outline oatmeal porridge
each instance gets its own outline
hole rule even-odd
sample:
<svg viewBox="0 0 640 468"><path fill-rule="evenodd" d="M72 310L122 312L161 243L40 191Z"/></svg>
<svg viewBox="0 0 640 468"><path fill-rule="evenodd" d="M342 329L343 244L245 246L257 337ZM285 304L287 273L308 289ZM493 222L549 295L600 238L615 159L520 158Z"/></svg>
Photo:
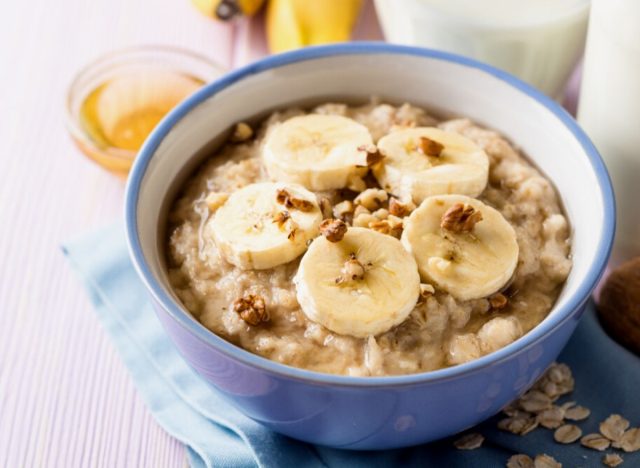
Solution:
<svg viewBox="0 0 640 468"><path fill-rule="evenodd" d="M553 186L512 144L496 132L480 127L467 119L439 120L412 105L393 106L373 101L366 105L325 104L308 111L292 109L275 113L254 129L238 123L228 142L190 178L170 210L167 249L169 278L176 295L197 320L217 335L249 351L284 364L321 372L358 376L396 375L429 371L470 361L511 343L540 323L551 309L571 269L570 230Z"/></svg>

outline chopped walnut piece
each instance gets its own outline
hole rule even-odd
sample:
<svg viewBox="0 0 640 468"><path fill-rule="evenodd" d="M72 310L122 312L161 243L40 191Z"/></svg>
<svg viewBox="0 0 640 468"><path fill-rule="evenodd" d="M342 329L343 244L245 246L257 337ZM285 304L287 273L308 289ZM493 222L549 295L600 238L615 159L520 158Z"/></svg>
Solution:
<svg viewBox="0 0 640 468"><path fill-rule="evenodd" d="M380 162L384 159L384 157L380 152L376 151L374 152L370 152L367 154L366 161L368 167L372 167Z"/></svg>
<svg viewBox="0 0 640 468"><path fill-rule="evenodd" d="M248 140L252 137L254 132L250 126L247 123L241 122L237 123L230 137L230 141L233 143L239 143L244 142Z"/></svg>
<svg viewBox="0 0 640 468"><path fill-rule="evenodd" d="M390 235L397 238L401 237L403 229L402 223L398 224L394 224L386 219L384 220L375 220L369 223L368 227L373 230L380 233Z"/></svg>
<svg viewBox="0 0 640 468"><path fill-rule="evenodd" d="M471 206L460 203L455 203L443 214L440 227L449 231L459 233L472 231L475 225L482 220L482 213Z"/></svg>
<svg viewBox="0 0 640 468"><path fill-rule="evenodd" d="M354 204L349 200L345 200L338 203L333 207L333 216L344 221L348 215L354 214Z"/></svg>
<svg viewBox="0 0 640 468"><path fill-rule="evenodd" d="M416 207L412 202L404 203L400 202L397 198L391 197L389 200L389 213L395 216L402 217L409 215Z"/></svg>
<svg viewBox="0 0 640 468"><path fill-rule="evenodd" d="M345 222L339 219L333 219L329 218L322 221L320 225L320 231L323 236L329 241L334 243L342 240L348 229L348 227Z"/></svg>
<svg viewBox="0 0 640 468"><path fill-rule="evenodd" d="M341 284L347 282L359 280L363 278L365 273L365 268L356 258L355 254L351 253L348 258L345 262L341 272L341 275L335 280L336 284Z"/></svg>
<svg viewBox="0 0 640 468"><path fill-rule="evenodd" d="M501 293L497 293L489 297L489 302L492 309L498 310L502 309L507 306L508 301L507 297L503 294Z"/></svg>
<svg viewBox="0 0 640 468"><path fill-rule="evenodd" d="M427 137L423 136L419 138L419 142L417 146L417 150L426 156L430 156L439 157L444 149L444 145L438 142Z"/></svg>
<svg viewBox="0 0 640 468"><path fill-rule="evenodd" d="M304 212L313 211L314 205L311 201L294 197L290 192L285 189L277 189L276 200L279 204L281 204L290 209L296 209Z"/></svg>
<svg viewBox="0 0 640 468"><path fill-rule="evenodd" d="M427 297L434 294L435 293L435 289L433 285L425 283L421 283L420 286L420 292L421 296L426 297Z"/></svg>
<svg viewBox="0 0 640 468"><path fill-rule="evenodd" d="M297 233L297 230L294 226L294 229L293 227L289 233L288 232L287 239L291 241L293 241L294 240Z"/></svg>
<svg viewBox="0 0 640 468"><path fill-rule="evenodd" d="M262 296L251 294L249 294L235 300L233 304L233 309L244 321L250 325L255 326L259 325L261 323L269 321L270 317L266 307L265 302Z"/></svg>
<svg viewBox="0 0 640 468"><path fill-rule="evenodd" d="M353 200L356 205L361 205L371 211L376 210L381 207L384 202L388 200L388 196L387 192L381 189L370 188L363 191Z"/></svg>
<svg viewBox="0 0 640 468"><path fill-rule="evenodd" d="M286 211L278 212L274 217L272 222L277 223L279 228L283 229L286 223L291 217L288 211L284 210Z"/></svg>

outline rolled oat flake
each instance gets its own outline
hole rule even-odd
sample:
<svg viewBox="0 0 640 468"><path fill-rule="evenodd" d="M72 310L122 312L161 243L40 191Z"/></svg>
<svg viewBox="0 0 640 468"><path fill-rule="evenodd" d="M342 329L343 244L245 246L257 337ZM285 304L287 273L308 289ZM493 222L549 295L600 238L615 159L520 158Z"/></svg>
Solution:
<svg viewBox="0 0 640 468"><path fill-rule="evenodd" d="M546 454L540 454L535 457L534 462L534 468L562 468L562 464L560 463L552 457Z"/></svg>
<svg viewBox="0 0 640 468"><path fill-rule="evenodd" d="M588 434L581 438L580 442L583 446L594 450L603 451L607 449L611 444L610 440L598 433L592 433Z"/></svg>
<svg viewBox="0 0 640 468"><path fill-rule="evenodd" d="M604 421L600 424L599 428L601 433L605 436L612 441L619 441L623 435L630 425L629 421L618 414L612 414Z"/></svg>
<svg viewBox="0 0 640 468"><path fill-rule="evenodd" d="M528 455L524 454L518 454L511 456L507 462L506 467L509 468L534 468L534 463L532 459Z"/></svg>
<svg viewBox="0 0 640 468"><path fill-rule="evenodd" d="M564 444L568 444L572 443L576 441L581 437L582 433L581 429L577 426L570 424L566 424L559 427L554 433L554 439L558 442Z"/></svg>
<svg viewBox="0 0 640 468"><path fill-rule="evenodd" d="M620 448L626 452L634 452L640 450L640 428L631 428L624 433L619 442Z"/></svg>
<svg viewBox="0 0 640 468"><path fill-rule="evenodd" d="M460 450L471 450L479 448L483 444L484 438L481 434L477 433L469 433L456 440L454 443L455 447Z"/></svg>
<svg viewBox="0 0 640 468"><path fill-rule="evenodd" d="M602 460L604 464L610 467L615 467L623 463L623 460L621 456L617 454L610 453L605 455Z"/></svg>

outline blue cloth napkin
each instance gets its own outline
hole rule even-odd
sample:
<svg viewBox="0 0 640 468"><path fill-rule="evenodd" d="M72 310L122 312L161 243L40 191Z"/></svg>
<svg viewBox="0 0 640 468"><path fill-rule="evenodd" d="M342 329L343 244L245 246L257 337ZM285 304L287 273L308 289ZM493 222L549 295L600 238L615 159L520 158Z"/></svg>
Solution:
<svg viewBox="0 0 640 468"><path fill-rule="evenodd" d="M478 450L462 451L452 448L452 438L407 449L378 452L352 452L305 444L269 431L231 407L186 364L172 344L159 323L128 257L123 228L117 225L89 234L65 245L62 249L85 286L99 318L126 365L136 386L156 420L169 433L185 444L191 467L285 467L385 467L389 466L454 467L503 467L507 459L515 453L537 454L548 453L567 466L602 466L602 453L581 447L578 443L561 445L554 442L552 431L540 428L523 437L496 430L498 416L475 428L487 438ZM620 413L631 421L632 426L640 426L640 359L619 346L603 332L591 306L559 360L572 368L576 381L576 390L562 401L575 401L591 409L591 417L579 424L584 433L597 432L598 424L612 413ZM625 461L623 467L640 466L640 452L632 454L621 453Z"/></svg>

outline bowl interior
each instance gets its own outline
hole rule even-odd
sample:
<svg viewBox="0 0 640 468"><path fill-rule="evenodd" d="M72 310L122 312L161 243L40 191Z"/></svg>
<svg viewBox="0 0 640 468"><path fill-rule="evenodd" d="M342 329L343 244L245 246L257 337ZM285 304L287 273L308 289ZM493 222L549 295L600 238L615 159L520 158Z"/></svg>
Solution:
<svg viewBox="0 0 640 468"><path fill-rule="evenodd" d="M184 180L211 149L223 141L231 126L237 121L252 120L274 109L335 99L363 102L374 96L396 103L407 102L451 115L468 117L502 133L523 150L553 182L559 191L572 227L573 268L558 301L545 321L553 320L557 314L567 314L588 295L602 269L608 254L613 220L607 174L588 140L575 131L573 120L555 105L507 75L449 55L408 48L404 53L381 48L366 49L361 53L347 48L329 55L321 51L269 59L247 69L233 73L197 93L184 103L161 124L144 147L129 185L128 203L133 205L129 221L140 244L139 258L143 259L149 273L172 298L178 307L182 307L171 291L163 263L165 243L164 221L167 208Z"/></svg>

